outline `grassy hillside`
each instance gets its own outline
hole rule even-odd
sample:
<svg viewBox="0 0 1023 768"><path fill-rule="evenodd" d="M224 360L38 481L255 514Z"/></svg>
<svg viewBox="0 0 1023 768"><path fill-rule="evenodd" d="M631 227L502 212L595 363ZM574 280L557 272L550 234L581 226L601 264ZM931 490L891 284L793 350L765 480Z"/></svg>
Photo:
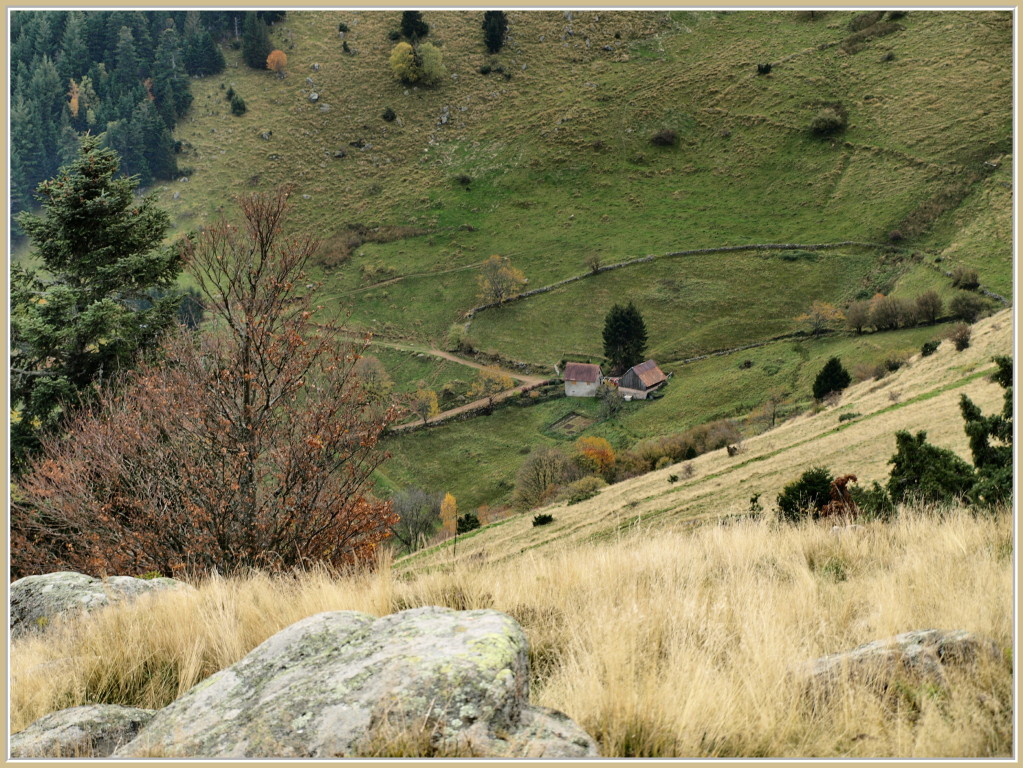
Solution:
<svg viewBox="0 0 1023 768"><path fill-rule="evenodd" d="M901 234L897 249L851 246L821 251L745 251L662 258L595 276L475 316L469 334L487 352L548 367L567 356L600 358L602 319L612 303L634 300L650 329L650 353L667 369L682 372L681 361L712 351L742 346L799 330L795 319L815 299L841 304L882 291L912 297L929 288L953 295L946 272L961 264L978 269L984 287L1011 298L1011 16L992 12L909 12L893 33L848 47L853 12L727 12L511 11L507 45L497 56L485 53L477 11L425 12L430 41L440 46L449 77L432 89L401 84L392 77L387 60L398 11L292 11L272 34L289 59L286 79L246 68L230 48L226 73L192 83L196 97L191 116L177 129L189 181L169 184L158 194L182 230L231 211L230 197L240 190L294 183L294 225L322 237L321 266L329 313L347 311L349 326L435 346L478 300L477 265L494 252L509 257L535 288L586 272L590 258L606 264L680 250L769 243L822 244L852 241L885 245L894 230ZM740 377L726 374L734 359L687 365L661 402L626 415L617 431L623 441L750 410L784 383L798 399L826 354L841 353L866 365L914 348L932 331L921 330L804 345L778 344L742 355L756 364ZM451 489L473 504L503 500L521 451L546 440L542 432L565 408L549 404L402 439L382 483ZM390 353L381 358L402 386L464 377L450 367L435 374ZM835 138L814 138L807 128L822 105L838 102L847 110L849 127ZM467 481L441 450L456 445L480 466L481 483ZM249 111L234 118L224 96L228 86L244 97ZM653 146L650 138L662 129L676 132L676 146ZM770 74L757 75L759 63L772 63Z"/></svg>

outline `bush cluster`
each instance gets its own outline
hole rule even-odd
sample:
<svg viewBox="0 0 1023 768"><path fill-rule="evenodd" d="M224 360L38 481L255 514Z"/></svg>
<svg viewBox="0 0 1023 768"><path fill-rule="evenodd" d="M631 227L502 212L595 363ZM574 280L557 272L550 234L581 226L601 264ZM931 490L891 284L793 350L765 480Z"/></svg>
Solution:
<svg viewBox="0 0 1023 768"><path fill-rule="evenodd" d="M846 111L841 104L833 103L821 107L811 122L809 127L812 134L819 137L828 137L840 132L846 128L848 120Z"/></svg>
<svg viewBox="0 0 1023 768"><path fill-rule="evenodd" d="M658 131L651 136L650 143L656 146L669 147L678 145L678 133L673 129L666 128Z"/></svg>
<svg viewBox="0 0 1023 768"><path fill-rule="evenodd" d="M970 346L972 334L970 326L965 323L957 323L949 332L948 337L952 342L957 351L962 351L966 349Z"/></svg>

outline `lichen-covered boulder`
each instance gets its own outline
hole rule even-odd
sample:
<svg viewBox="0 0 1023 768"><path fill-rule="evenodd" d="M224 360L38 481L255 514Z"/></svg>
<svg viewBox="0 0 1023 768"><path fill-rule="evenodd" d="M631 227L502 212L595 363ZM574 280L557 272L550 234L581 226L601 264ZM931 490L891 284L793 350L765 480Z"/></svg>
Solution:
<svg viewBox="0 0 1023 768"><path fill-rule="evenodd" d="M933 629L911 631L889 638L866 643L851 650L822 657L802 665L798 670L818 693L825 693L842 680L853 680L883 691L896 679L905 678L940 686L945 684L944 668L950 665L971 664L984 658L997 659L999 648L993 643L965 630L948 631Z"/></svg>
<svg viewBox="0 0 1023 768"><path fill-rule="evenodd" d="M80 706L51 713L37 720L20 732L10 735L11 758L58 758L75 757L102 758L110 756L115 749L133 740L138 734L140 729L152 719L156 711L109 704Z"/></svg>
<svg viewBox="0 0 1023 768"><path fill-rule="evenodd" d="M430 606L378 618L352 611L322 613L300 621L268 639L239 662L205 680L160 712L135 740L115 752L114 757L235 758L326 758L388 754L391 745L413 739L435 754L513 757L585 757L598 755L594 741L564 714L528 705L528 645L521 627L508 615L490 610L460 612Z"/></svg>
<svg viewBox="0 0 1023 768"><path fill-rule="evenodd" d="M55 617L74 611L90 611L118 601L133 599L143 594L170 588L192 588L182 582L168 578L141 579L124 576L109 577L100 579L76 572L58 572L25 577L10 584L10 629L12 638L46 628Z"/></svg>

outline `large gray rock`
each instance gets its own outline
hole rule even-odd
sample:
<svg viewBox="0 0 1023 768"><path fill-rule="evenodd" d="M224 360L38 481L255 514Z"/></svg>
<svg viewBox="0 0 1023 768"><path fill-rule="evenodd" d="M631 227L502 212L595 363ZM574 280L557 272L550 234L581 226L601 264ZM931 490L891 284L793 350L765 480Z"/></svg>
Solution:
<svg viewBox="0 0 1023 768"><path fill-rule="evenodd" d="M945 682L944 670L945 666L971 664L983 658L994 659L998 658L998 648L992 641L982 639L965 630L949 631L929 629L911 631L893 637L864 644L849 651L828 655L805 664L798 670L818 693L827 692L843 680L855 680L880 690L886 689L894 679L904 678L943 686Z"/></svg>
<svg viewBox="0 0 1023 768"><path fill-rule="evenodd" d="M52 713L37 720L20 732L10 735L11 758L48 758L79 757L102 758L110 756L115 749L133 740L138 734L140 729L152 719L156 711L109 704L98 704L81 706Z"/></svg>
<svg viewBox="0 0 1023 768"><path fill-rule="evenodd" d="M56 616L79 611L91 611L118 601L134 599L140 595L170 588L192 588L182 582L168 578L142 579L124 576L109 577L100 579L76 572L58 572L25 577L10 584L10 629L12 638L46 628Z"/></svg>
<svg viewBox="0 0 1023 768"><path fill-rule="evenodd" d="M388 745L408 736L428 740L430 750L481 757L597 757L596 743L564 714L528 705L528 645L521 627L508 615L488 610L460 612L430 606L379 618L350 611L322 613L301 621L271 637L236 664L208 678L159 713L135 740L115 752L114 757L233 758L328 758L387 753Z"/></svg>

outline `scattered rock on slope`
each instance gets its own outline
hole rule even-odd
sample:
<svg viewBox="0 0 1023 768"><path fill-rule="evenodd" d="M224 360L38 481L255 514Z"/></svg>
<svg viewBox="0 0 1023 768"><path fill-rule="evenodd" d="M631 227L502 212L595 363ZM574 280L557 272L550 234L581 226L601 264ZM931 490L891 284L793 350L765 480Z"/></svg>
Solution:
<svg viewBox="0 0 1023 768"><path fill-rule="evenodd" d="M116 748L129 742L137 736L140 729L152 719L156 711L109 704L96 704L76 707L52 713L41 718L20 732L10 735L11 758L51 758L72 757L107 758Z"/></svg>
<svg viewBox="0 0 1023 768"><path fill-rule="evenodd" d="M142 594L169 588L192 588L182 582L168 578L141 579L125 576L108 577L100 579L76 572L58 572L25 577L10 584L10 629L12 638L45 628L56 616L75 611L90 611L121 600L133 599Z"/></svg>
<svg viewBox="0 0 1023 768"><path fill-rule="evenodd" d="M489 610L460 612L428 606L379 618L352 611L323 613L307 618L274 635L234 665L214 675L159 712L135 740L115 752L113 757L278 758L325 758L377 754L400 735L427 738L432 750L478 757L597 757L595 741L564 714L528 705L528 645L522 629L509 615Z"/></svg>
<svg viewBox="0 0 1023 768"><path fill-rule="evenodd" d="M824 656L801 666L800 671L817 691L825 692L844 679L853 679L883 690L894 679L901 676L940 685L945 685L944 666L971 664L984 658L997 659L999 649L992 641L982 639L965 630L947 631L931 629L910 631L894 637L867 643L849 651Z"/></svg>

